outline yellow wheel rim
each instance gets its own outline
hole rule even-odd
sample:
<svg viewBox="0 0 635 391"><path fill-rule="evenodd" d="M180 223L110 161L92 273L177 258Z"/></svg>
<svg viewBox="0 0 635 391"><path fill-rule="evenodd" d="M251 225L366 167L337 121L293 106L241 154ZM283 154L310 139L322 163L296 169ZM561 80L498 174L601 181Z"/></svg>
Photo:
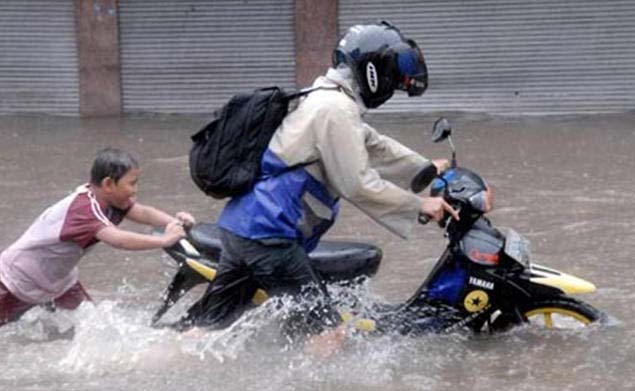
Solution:
<svg viewBox="0 0 635 391"><path fill-rule="evenodd" d="M554 321L554 315L556 315L560 318L566 318L574 320L584 325L589 325L592 321L587 317L578 312L570 310L560 308L552 307L545 307L532 310L525 313L526 317L531 320L532 317L538 317L542 319L546 328L556 328L557 326Z"/></svg>

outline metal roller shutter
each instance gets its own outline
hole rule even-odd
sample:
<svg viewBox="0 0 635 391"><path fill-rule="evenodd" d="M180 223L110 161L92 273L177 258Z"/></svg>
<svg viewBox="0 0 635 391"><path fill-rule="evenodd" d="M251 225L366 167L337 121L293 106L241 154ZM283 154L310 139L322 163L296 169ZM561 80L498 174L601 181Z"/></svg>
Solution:
<svg viewBox="0 0 635 391"><path fill-rule="evenodd" d="M235 93L273 84L293 89L295 70L294 49L293 0L217 0L213 1L119 0L120 41L122 69L123 112L196 113L209 113L222 104Z"/></svg>
<svg viewBox="0 0 635 391"><path fill-rule="evenodd" d="M395 97L381 108L385 111L415 110L420 111L454 110L510 114L537 114L619 112L635 109L635 1L629 0L479 0L391 1L389 7L383 0L339 0L339 27L341 32L351 25L381 19L392 21L408 36L416 40L423 48L429 68L431 85L429 91L421 98Z"/></svg>
<svg viewBox="0 0 635 391"><path fill-rule="evenodd" d="M79 115L79 83L74 1L68 0L49 0L45 1L3 0L0 4L0 114L15 113L45 113L69 115Z"/></svg>

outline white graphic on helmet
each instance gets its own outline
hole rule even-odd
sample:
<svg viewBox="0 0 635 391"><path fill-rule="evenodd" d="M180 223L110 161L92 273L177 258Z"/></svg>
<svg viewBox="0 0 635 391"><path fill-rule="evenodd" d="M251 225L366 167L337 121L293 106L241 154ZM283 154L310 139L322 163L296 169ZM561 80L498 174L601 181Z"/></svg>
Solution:
<svg viewBox="0 0 635 391"><path fill-rule="evenodd" d="M366 69L367 82L371 92L373 93L377 92L378 86L378 79L377 72L376 68L372 62L368 62Z"/></svg>

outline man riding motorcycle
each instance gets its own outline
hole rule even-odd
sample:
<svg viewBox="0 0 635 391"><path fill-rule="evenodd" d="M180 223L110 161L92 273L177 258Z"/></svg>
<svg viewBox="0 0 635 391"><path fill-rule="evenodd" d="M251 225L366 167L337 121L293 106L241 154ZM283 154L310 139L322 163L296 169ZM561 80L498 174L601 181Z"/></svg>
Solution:
<svg viewBox="0 0 635 391"><path fill-rule="evenodd" d="M232 199L225 207L218 221L223 249L217 274L202 298L193 305L180 323L184 329L191 326L224 327L237 318L258 288L266 290L269 294L286 293L309 299L301 302L312 306L304 309L305 321L312 331L321 332L340 323L339 315L331 308L326 292L310 265L307 253L314 249L320 238L333 224L338 214L340 197L346 199L380 224L402 238L407 238L420 213L439 221L446 210L458 219L456 212L441 197L421 197L407 190L413 177L425 167L433 163L439 172L448 166L447 160L429 161L396 141L379 133L361 119L366 109L378 107L392 97L396 89L406 91L409 96L421 96L427 88L427 70L422 53L415 42L403 36L396 27L386 22L351 27L341 39L333 52L333 67L315 81L314 86L321 87L305 97L276 130L261 163L262 175L250 192ZM322 334L327 340L335 338L332 329Z"/></svg>

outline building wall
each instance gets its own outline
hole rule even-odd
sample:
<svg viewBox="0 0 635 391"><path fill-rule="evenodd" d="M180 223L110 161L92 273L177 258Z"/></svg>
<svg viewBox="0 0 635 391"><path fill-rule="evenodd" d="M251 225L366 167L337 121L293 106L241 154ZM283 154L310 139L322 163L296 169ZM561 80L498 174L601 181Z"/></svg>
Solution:
<svg viewBox="0 0 635 391"><path fill-rule="evenodd" d="M224 0L205 1L197 0L120 0L119 8L120 44L122 63L123 109L124 113L148 112L171 113L210 113L237 92L250 90L258 86L277 85L287 88L294 88L294 15L293 0L252 0L246 1Z"/></svg>
<svg viewBox="0 0 635 391"><path fill-rule="evenodd" d="M75 14L73 2L69 0L2 0L0 4L0 114L19 112L24 113L48 112L66 115L78 115L79 107L79 84L77 42L75 26Z"/></svg>
<svg viewBox="0 0 635 391"><path fill-rule="evenodd" d="M398 95L382 107L382 111L434 111L453 110L508 114L540 114L617 112L631 110L635 107L635 2L628 0L430 0L422 1L404 0L392 1L389 8L384 0L339 0L339 29L370 20L385 19L399 26L404 33L419 42L424 51L430 74L430 88L421 99L411 99Z"/></svg>
<svg viewBox="0 0 635 391"><path fill-rule="evenodd" d="M399 94L379 110L428 112L450 110L510 114L546 114L632 111L635 101L635 2L628 0L538 0L529 2L522 0L396 0L389 3L378 0L55 0L3 0L0 7L0 113L47 113L67 115L98 116L143 112L178 113L209 113L233 94L248 89L275 84L291 89L307 86L330 65L330 54L340 32L354 24L383 19L391 21L423 47L430 72L431 89L421 98L409 99Z"/></svg>

